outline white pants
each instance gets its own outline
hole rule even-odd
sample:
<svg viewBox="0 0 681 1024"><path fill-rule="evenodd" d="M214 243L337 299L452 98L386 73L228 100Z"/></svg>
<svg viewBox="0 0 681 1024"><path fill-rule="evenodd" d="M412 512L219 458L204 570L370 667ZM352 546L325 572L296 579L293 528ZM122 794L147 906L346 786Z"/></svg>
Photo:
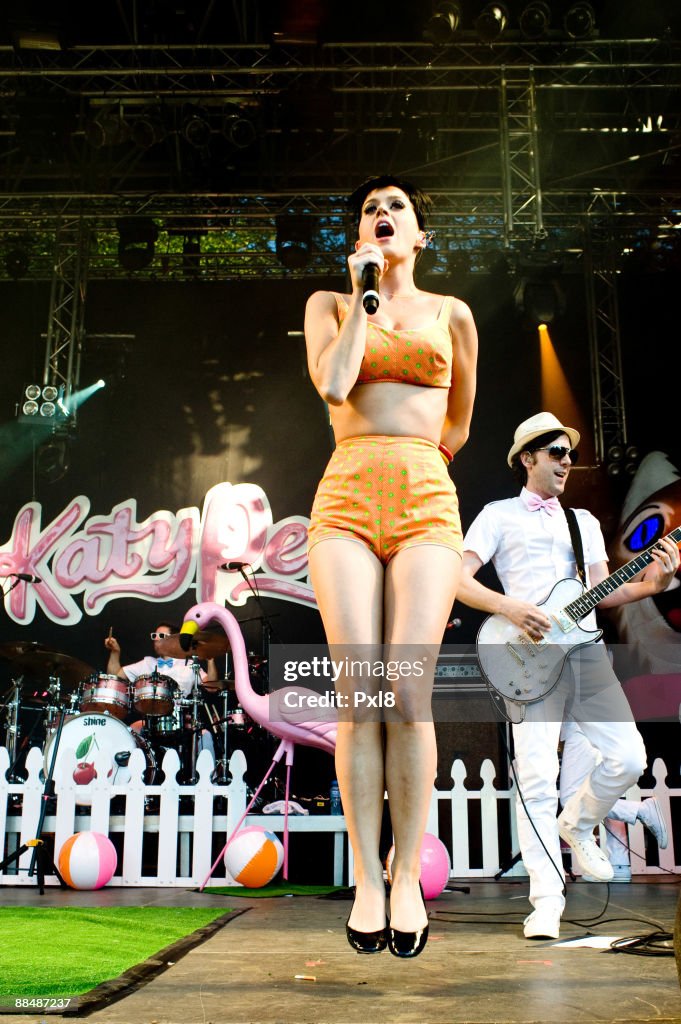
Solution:
<svg viewBox="0 0 681 1024"><path fill-rule="evenodd" d="M583 651L577 652L568 660L559 686L545 699L527 707L525 721L513 725L516 773L519 789L516 804L520 851L530 878L530 903L545 897L558 898L564 906L564 878L557 819L558 744L564 715L577 720L588 742L600 755L600 763L591 766L562 809L561 822L580 838L588 839L597 823L606 817L621 794L640 777L646 766L645 747L631 715L631 711L602 645L593 645Z"/></svg>
<svg viewBox="0 0 681 1024"><path fill-rule="evenodd" d="M560 765L560 802L564 806L572 795L580 786L585 776L589 774L600 760L600 754L591 744L584 733L581 725L573 721L567 721L563 723L560 737L564 744ZM641 802L620 798L614 804L605 820L606 826L606 850L608 858L613 865L629 865L630 862L626 830L618 829L613 822L632 825L636 822Z"/></svg>

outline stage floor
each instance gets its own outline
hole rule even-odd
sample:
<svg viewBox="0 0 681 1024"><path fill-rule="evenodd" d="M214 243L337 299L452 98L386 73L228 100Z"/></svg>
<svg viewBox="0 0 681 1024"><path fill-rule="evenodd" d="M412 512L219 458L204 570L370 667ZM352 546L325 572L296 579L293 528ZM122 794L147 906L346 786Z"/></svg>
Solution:
<svg viewBox="0 0 681 1024"><path fill-rule="evenodd" d="M446 1024L525 1024L550 1021L560 1024L681 1022L681 996L674 957L629 956L523 938L521 924L529 909L526 883L471 882L470 893L451 892L430 903L430 941L422 956L408 963L389 955L361 956L351 952L343 930L350 902L309 897L254 899L206 895L186 890L140 889L108 889L86 894L49 889L42 898L35 890L1 888L0 905L117 905L228 906L248 910L159 976L113 1004L80 1017L11 1015L6 1021L86 1020L92 1024L273 1024ZM590 921L602 912L608 890L604 884L570 883L560 942L586 935L627 936L650 933L658 927L672 932L679 888L675 878L665 882L642 881L612 886L604 922L586 927L568 920ZM103 951L88 949L82 954L93 958ZM11 939L5 935L3 945L7 951ZM317 980L295 979L300 974Z"/></svg>

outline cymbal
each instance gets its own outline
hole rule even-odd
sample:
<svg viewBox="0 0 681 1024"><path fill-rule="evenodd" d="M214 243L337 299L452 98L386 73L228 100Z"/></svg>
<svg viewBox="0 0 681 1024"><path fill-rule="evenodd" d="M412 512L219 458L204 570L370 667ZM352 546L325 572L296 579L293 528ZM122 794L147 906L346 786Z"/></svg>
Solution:
<svg viewBox="0 0 681 1024"><path fill-rule="evenodd" d="M68 688L74 688L94 672L92 667L76 658L59 652L46 650L33 650L16 658L12 667L42 678L53 677L58 677L63 685Z"/></svg>
<svg viewBox="0 0 681 1024"><path fill-rule="evenodd" d="M34 651L40 651L45 650L44 646L38 642L19 640L21 641L9 641L0 645L0 656L9 659L13 659L24 655Z"/></svg>
<svg viewBox="0 0 681 1024"><path fill-rule="evenodd" d="M224 678L216 681L219 686L221 692L236 692L236 684L234 679L228 678Z"/></svg>
<svg viewBox="0 0 681 1024"><path fill-rule="evenodd" d="M201 631L192 635L184 634L173 634L162 640L158 640L158 649L163 656L178 659L184 659L195 654L201 659L212 659L226 653L230 648L229 640L225 634ZM188 636L191 644L188 650L183 649L179 642L181 635L185 641Z"/></svg>

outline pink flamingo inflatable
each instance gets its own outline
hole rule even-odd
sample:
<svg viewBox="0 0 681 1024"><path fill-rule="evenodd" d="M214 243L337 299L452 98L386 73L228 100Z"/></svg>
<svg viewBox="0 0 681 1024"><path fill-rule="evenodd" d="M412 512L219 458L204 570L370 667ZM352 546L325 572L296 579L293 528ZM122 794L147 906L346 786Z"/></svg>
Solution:
<svg viewBox="0 0 681 1024"><path fill-rule="evenodd" d="M301 720L301 708L313 706L306 698L319 696L316 692L303 687L293 686L278 690L269 695L259 695L251 687L245 643L237 620L227 608L214 602L204 602L192 606L185 615L180 634L183 648L190 649L192 635L213 623L221 625L229 639L234 669L236 692L240 705L251 718L281 740L266 774L200 887L202 891L276 765L285 754L286 775L284 826L284 854L283 877L288 878L288 807L290 788L290 775L296 743L313 746L334 755L336 742L336 723L326 720ZM295 707L289 707L285 698L288 693L296 696ZM274 719L271 713L274 709L276 713Z"/></svg>

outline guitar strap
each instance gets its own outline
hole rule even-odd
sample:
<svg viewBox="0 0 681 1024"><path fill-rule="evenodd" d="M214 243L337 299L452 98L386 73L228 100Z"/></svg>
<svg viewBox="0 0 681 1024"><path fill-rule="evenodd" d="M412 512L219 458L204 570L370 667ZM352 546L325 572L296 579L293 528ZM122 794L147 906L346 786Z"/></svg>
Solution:
<svg viewBox="0 0 681 1024"><path fill-rule="evenodd" d="M586 576L583 547L581 535L575 512L573 508L564 508L564 512L567 520L572 544L576 560L576 564L579 577L584 586L588 587Z"/></svg>

